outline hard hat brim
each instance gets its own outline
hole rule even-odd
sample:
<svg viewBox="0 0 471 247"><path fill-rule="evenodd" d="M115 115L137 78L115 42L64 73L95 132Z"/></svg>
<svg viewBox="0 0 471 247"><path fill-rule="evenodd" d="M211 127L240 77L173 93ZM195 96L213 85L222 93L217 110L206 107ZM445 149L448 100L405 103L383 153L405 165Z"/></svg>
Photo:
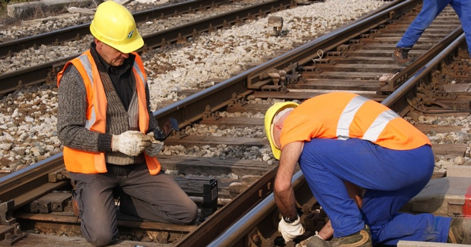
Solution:
<svg viewBox="0 0 471 247"><path fill-rule="evenodd" d="M109 45L111 46L119 51L123 53L130 53L136 51L142 47L143 47L144 43L144 42L140 35L139 35L135 40L127 44L123 45Z"/></svg>

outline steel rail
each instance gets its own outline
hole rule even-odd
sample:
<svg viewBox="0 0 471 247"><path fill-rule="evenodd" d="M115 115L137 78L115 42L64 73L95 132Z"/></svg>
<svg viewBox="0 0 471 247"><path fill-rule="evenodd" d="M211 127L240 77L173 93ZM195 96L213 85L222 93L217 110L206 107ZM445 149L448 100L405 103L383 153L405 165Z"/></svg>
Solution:
<svg viewBox="0 0 471 247"><path fill-rule="evenodd" d="M416 72L407 80L384 100L381 103L385 105L397 112L403 117L409 110L409 105L407 98L412 98L416 96L418 91L418 83L425 80L430 76L431 72L437 68L440 64L451 56L458 53L458 51L465 43L465 38L463 33L445 47L439 44L440 52L436 52L436 47L432 48L429 52L425 54L419 59L422 66L416 70Z"/></svg>
<svg viewBox="0 0 471 247"><path fill-rule="evenodd" d="M327 39L323 36L304 45L270 60L235 76L212 87L201 91L190 96L180 101L162 108L153 113L153 115L166 122L169 118L175 118L183 126L187 125L187 121L191 122L201 118L205 114L209 115L225 106L227 102L214 103L211 98L213 97L221 97L226 98L228 102L237 102L237 99L242 98L244 93L250 93L246 89L254 89L252 81L267 73L275 68L283 68L294 63L302 64L306 60L310 60L310 56L316 53L320 43L324 44L328 41L336 44L340 44L345 41L345 35L341 35L338 41L333 34L327 34ZM389 20L385 15L390 16L392 12L396 13L401 12L402 13L416 4L416 1L411 1L400 3L403 1L397 1L399 6L394 5L381 11L379 14L375 14L360 21L360 25L355 23L346 26L339 31L334 31L335 35L340 33L338 32L359 34L370 28L375 26L378 21L378 15L381 15L381 19L385 18ZM263 85L258 85L255 89L259 89ZM204 108L208 109L203 112L200 110ZM211 95L209 98L205 95ZM351 27L354 31L349 30Z"/></svg>
<svg viewBox="0 0 471 247"><path fill-rule="evenodd" d="M275 175L278 169L277 165L275 168L268 172L259 180L242 193L232 200L233 201L220 209L196 229L187 235L175 245L176 247L197 246L206 246L215 238L226 230L226 229L221 226L235 221L242 216L254 206L271 194ZM222 247L226 245L218 245Z"/></svg>
<svg viewBox="0 0 471 247"><path fill-rule="evenodd" d="M7 56L10 54L35 46L39 46L43 44L47 45L51 45L66 41L79 39L86 35L90 34L89 28L90 24L88 23L79 25L28 37L8 41L0 44L0 57ZM137 23L149 20L150 19L162 19L168 17L192 12L198 10L206 9L229 2L229 0L192 0L184 2L133 13L134 18Z"/></svg>
<svg viewBox="0 0 471 247"><path fill-rule="evenodd" d="M2 204L10 201L14 201L14 208L16 209L28 203L34 198L44 195L52 190L63 186L70 182L64 177L57 176L64 167L62 156L62 152L25 168L0 178L0 200Z"/></svg>
<svg viewBox="0 0 471 247"><path fill-rule="evenodd" d="M225 28L229 27L231 25L240 24L242 20L246 20L260 16L264 16L269 13L287 8L287 7L295 5L292 0L273 0L245 8L236 10L205 19L200 20L187 24L186 24L163 31L147 35L144 38L147 48L154 48L157 46L161 47L171 43L175 43L181 41L185 42L187 38L196 36L201 33L210 32L216 29Z"/></svg>
<svg viewBox="0 0 471 247"><path fill-rule="evenodd" d="M272 82L269 80L265 80L269 72L282 70L291 71L290 66L294 64L297 65L302 65L310 61L313 57L317 57L317 52L321 51L325 52L333 49L346 42L386 23L396 17L404 14L417 5L419 1L415 0L403 2L399 1L394 5L368 17L353 23L345 26L307 43L268 62L260 66L251 74L249 76L247 83L249 89L259 89Z"/></svg>
<svg viewBox="0 0 471 247"><path fill-rule="evenodd" d="M210 247L227 246L233 246L241 239L251 231L259 223L259 219L267 217L271 212L275 210L276 205L273 193L270 193L264 200L255 206L248 212L237 221L233 224L222 234L216 238L206 246ZM292 184L294 191L298 190L302 186L306 186L306 182L304 176L300 170L292 177Z"/></svg>
<svg viewBox="0 0 471 247"><path fill-rule="evenodd" d="M429 63L430 60L435 58L437 55L443 51L445 47L449 47L451 43L456 43L459 36L463 34L461 25L448 35L439 43L435 45L424 54L418 58L411 64L402 70L396 75L386 82L388 83L380 90L383 92L395 92L397 88L410 78L410 75L414 74L418 71L422 70L425 65ZM464 43L465 42L459 42Z"/></svg>

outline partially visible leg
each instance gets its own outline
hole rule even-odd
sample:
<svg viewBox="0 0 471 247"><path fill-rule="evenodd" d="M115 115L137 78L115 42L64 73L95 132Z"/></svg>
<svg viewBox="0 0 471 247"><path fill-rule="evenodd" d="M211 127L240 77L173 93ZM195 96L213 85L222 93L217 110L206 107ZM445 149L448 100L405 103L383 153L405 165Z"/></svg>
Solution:
<svg viewBox="0 0 471 247"><path fill-rule="evenodd" d="M125 214L133 215L144 219L161 222L165 222L177 224L191 224L195 222L197 214L197 206L179 186L172 177L162 172L155 176L150 175L145 165L139 167L134 170L126 177L121 178L120 183L125 194L121 195L120 206L120 210Z"/></svg>
<svg viewBox="0 0 471 247"><path fill-rule="evenodd" d="M362 204L362 188L347 181L344 181L349 197L353 199L358 207L361 208ZM318 237L319 237L324 240L326 240L332 237L334 232L330 220L328 220L326 224L324 226L318 233Z"/></svg>
<svg viewBox="0 0 471 247"><path fill-rule="evenodd" d="M430 25L436 17L448 4L450 0L424 0L422 8L420 12L414 20L407 29L401 39L396 46L403 48L411 48L415 45L422 34Z"/></svg>
<svg viewBox="0 0 471 247"><path fill-rule="evenodd" d="M376 232L384 225L390 221L404 204L420 191L430 178L433 172L434 162L433 153L430 146L424 146L415 150L397 151L383 148L366 141L355 139L341 140L315 139L305 143L304 150L299 162L308 183L314 195L331 219L334 230L334 237L346 236L361 229L365 222L370 225L375 232L372 236L376 243L384 239ZM360 211L354 201L350 198L343 182L344 180L365 188L366 192L363 201L363 209ZM410 224L409 228L414 228L414 224ZM415 236L418 240L422 240L419 236Z"/></svg>
<svg viewBox="0 0 471 247"><path fill-rule="evenodd" d="M423 214L415 215L398 212L409 200L420 192L428 182L433 172L434 164L434 160L433 153L430 146L423 146L414 150L402 151L398 151L385 149L379 150L378 154L384 159L383 163L391 177L397 180L397 186L390 185L390 190L378 189L370 189L365 192L363 199L363 208L364 218L370 226L374 244L380 243L394 245L400 240L430 241L435 242L446 242L450 221L450 217L436 217L431 214Z"/></svg>
<svg viewBox="0 0 471 247"><path fill-rule="evenodd" d="M105 174L84 174L74 173L70 173L71 178L75 183L76 188L73 192L73 196L78 205L81 222L81 230L83 236L87 241L95 246L104 246L109 244L118 237L117 217L114 199L112 192L117 182L116 177Z"/></svg>
<svg viewBox="0 0 471 247"><path fill-rule="evenodd" d="M466 41L469 55L471 56L471 13L471 1L467 0L455 0L450 3L453 8L459 17L461 22L462 28L465 34Z"/></svg>
<svg viewBox="0 0 471 247"><path fill-rule="evenodd" d="M370 142L354 139L350 139L345 141L328 139L314 139L309 142L305 142L304 149L299 161L300 166L308 183L315 197L324 209L331 220L334 231L334 237L341 237L350 235L359 231L364 228L365 223L362 218L362 214L354 200L350 197L344 181L364 187L368 187L382 182L382 177L370 166L376 166L377 161L371 160L374 155L374 146Z"/></svg>
<svg viewBox="0 0 471 247"><path fill-rule="evenodd" d="M374 226L376 229L372 233L374 244L380 243L388 245L397 245L399 240L423 241L434 242L440 242L445 243L447 242L448 232L450 225L451 217L444 217L436 216L427 213L415 215L406 213L398 213L388 222L386 224L379 226Z"/></svg>
<svg viewBox="0 0 471 247"><path fill-rule="evenodd" d="M431 214L420 214L416 215L404 213L396 213L404 205L415 195L420 191L421 185L417 186L411 186L405 189L393 191L386 191L368 190L365 194L364 199L363 210L366 219L371 227L371 231L374 244L380 243L390 245L396 245L399 240L429 241L434 242L446 242L451 218L447 217L436 217Z"/></svg>
<svg viewBox="0 0 471 247"><path fill-rule="evenodd" d="M373 231L375 225L382 225L388 222L409 200L420 192L430 180L434 167L434 158L432 150L430 146L426 145L413 150L401 151L386 149L381 147L377 148L377 154L380 163L376 166L381 166L381 172L387 176L381 176L384 182L374 187L368 187L363 197L363 209L365 216Z"/></svg>
<svg viewBox="0 0 471 247"><path fill-rule="evenodd" d="M422 8L420 12L405 32L400 40L397 44L392 56L398 65L405 66L409 65L412 61L409 57L408 53L411 48L415 45L425 30L433 21L436 17L446 6L450 0L424 0Z"/></svg>

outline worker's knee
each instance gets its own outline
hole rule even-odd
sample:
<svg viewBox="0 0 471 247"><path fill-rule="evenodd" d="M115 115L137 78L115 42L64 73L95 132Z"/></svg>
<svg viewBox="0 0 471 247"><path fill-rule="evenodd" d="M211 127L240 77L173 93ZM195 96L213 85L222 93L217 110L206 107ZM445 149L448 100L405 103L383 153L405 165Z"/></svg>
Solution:
<svg viewBox="0 0 471 247"><path fill-rule="evenodd" d="M105 246L110 244L114 239L114 235L112 231L111 230L109 231L102 230L102 231L95 232L88 236L84 236L87 241L88 242L93 245L98 247L101 246Z"/></svg>
<svg viewBox="0 0 471 247"><path fill-rule="evenodd" d="M94 239L87 239L88 242L94 246L98 247L102 246L106 246L110 244L113 240L112 238L102 237L101 236Z"/></svg>
<svg viewBox="0 0 471 247"><path fill-rule="evenodd" d="M186 210L180 212L179 214L175 215L175 220L179 221L176 223L181 224L193 224L196 220L198 212L198 208L196 204L192 201L190 199L190 201L186 206Z"/></svg>

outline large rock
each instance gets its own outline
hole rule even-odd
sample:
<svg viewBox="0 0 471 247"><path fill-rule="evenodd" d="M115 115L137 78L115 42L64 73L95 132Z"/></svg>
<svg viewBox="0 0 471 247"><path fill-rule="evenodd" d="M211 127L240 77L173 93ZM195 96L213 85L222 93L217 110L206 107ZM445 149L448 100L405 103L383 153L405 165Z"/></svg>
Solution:
<svg viewBox="0 0 471 247"><path fill-rule="evenodd" d="M34 15L38 13L44 13L47 15L48 12L55 12L66 11L67 8L71 6L81 7L89 5L91 2L91 0L42 0L35 2L29 2L9 4L7 7L7 16L14 18L23 18Z"/></svg>

